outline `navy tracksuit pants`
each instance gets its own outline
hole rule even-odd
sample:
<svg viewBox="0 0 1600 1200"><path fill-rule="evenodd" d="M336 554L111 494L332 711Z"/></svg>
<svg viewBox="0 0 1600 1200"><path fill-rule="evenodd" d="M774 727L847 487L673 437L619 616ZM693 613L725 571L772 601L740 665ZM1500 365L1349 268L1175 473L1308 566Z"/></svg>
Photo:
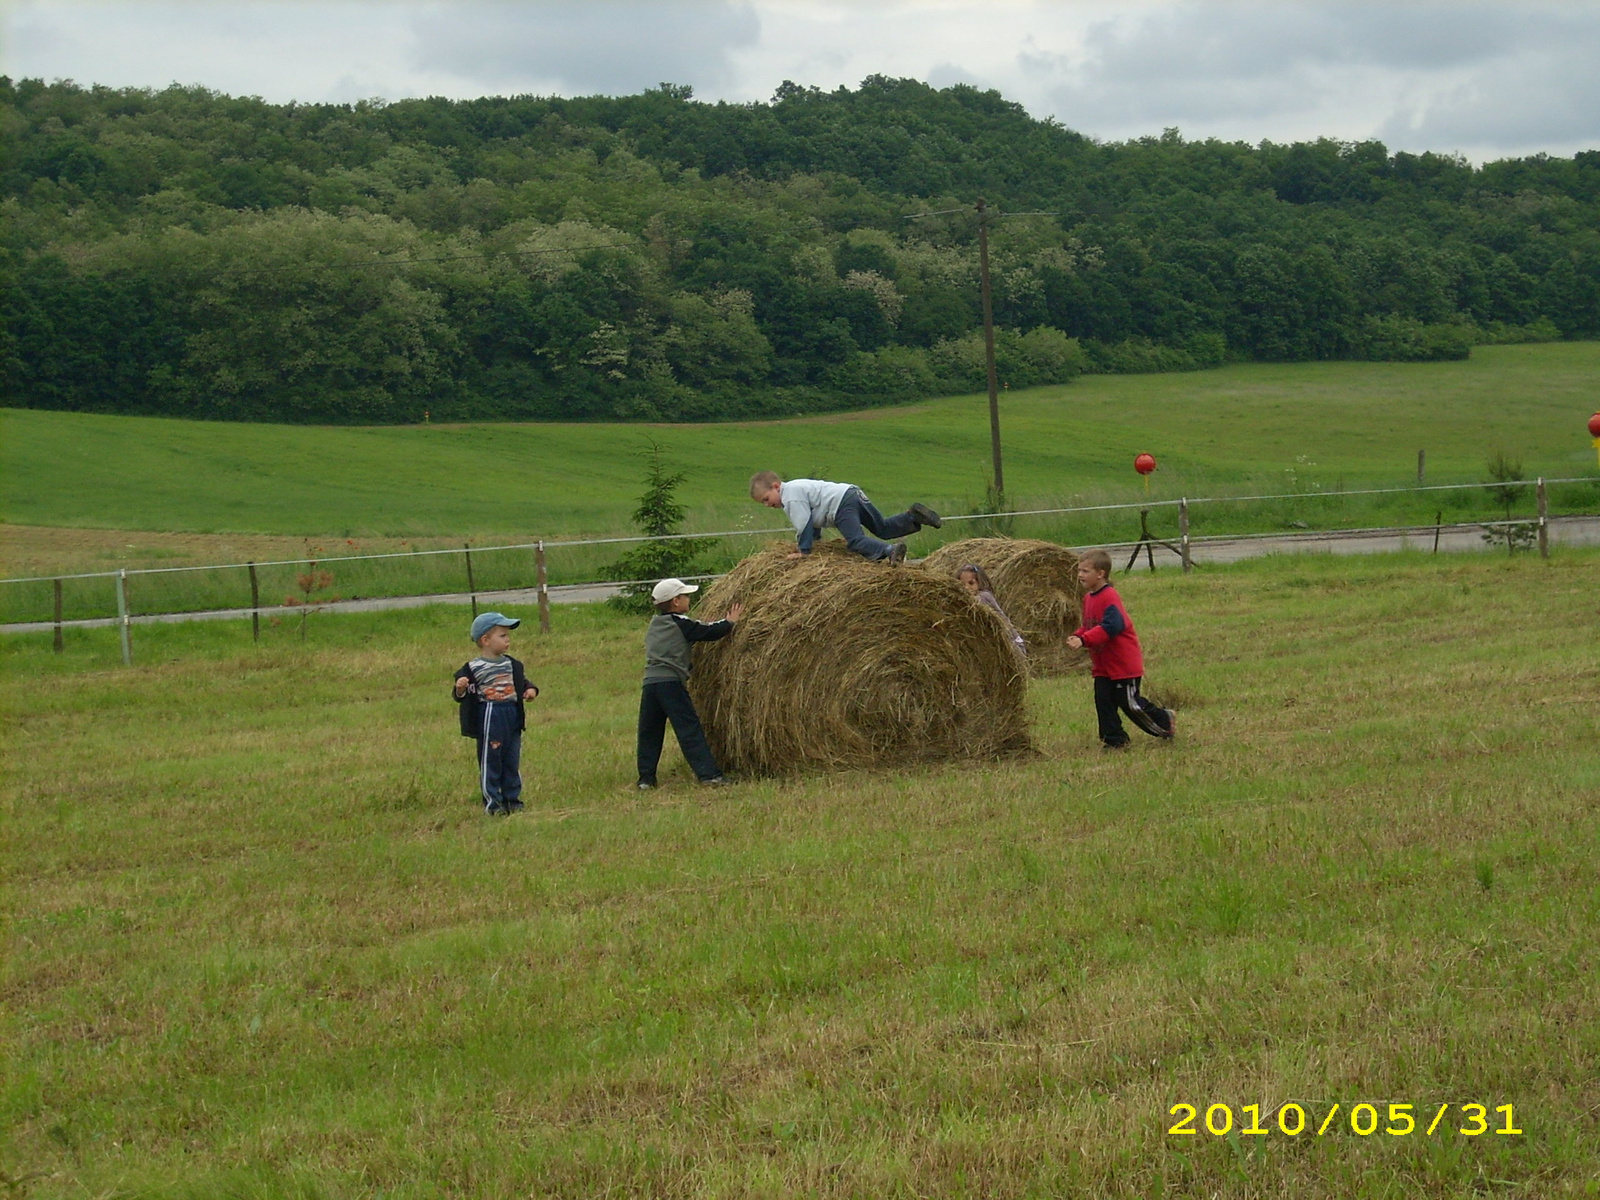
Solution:
<svg viewBox="0 0 1600 1200"><path fill-rule="evenodd" d="M476 740L480 773L480 787L486 810L491 812L520 798L523 783L519 772L521 733L518 729L518 710L514 701L486 702L482 706L482 725Z"/></svg>

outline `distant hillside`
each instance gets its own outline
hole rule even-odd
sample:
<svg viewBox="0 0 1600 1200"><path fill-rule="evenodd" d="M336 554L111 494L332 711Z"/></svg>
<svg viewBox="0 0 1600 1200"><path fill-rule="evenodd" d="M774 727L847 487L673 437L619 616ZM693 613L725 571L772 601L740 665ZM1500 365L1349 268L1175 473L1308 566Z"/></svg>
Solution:
<svg viewBox="0 0 1600 1200"><path fill-rule="evenodd" d="M421 100L384 105L276 105L194 89L122 90L0 79L0 309L0 376L8 403L34 407L291 421L409 422L422 418L706 419L856 406L982 386L974 201L1051 215L997 221L991 235L1002 375L1011 386L1067 381L1080 372L1198 368L1232 360L1462 358L1472 343L1600 335L1600 152L1472 166L1451 156L1391 154L1380 144L1185 142L1177 133L1106 146L1026 113L996 93L876 77L829 94L785 83L769 104L703 104L673 85L625 98Z"/></svg>

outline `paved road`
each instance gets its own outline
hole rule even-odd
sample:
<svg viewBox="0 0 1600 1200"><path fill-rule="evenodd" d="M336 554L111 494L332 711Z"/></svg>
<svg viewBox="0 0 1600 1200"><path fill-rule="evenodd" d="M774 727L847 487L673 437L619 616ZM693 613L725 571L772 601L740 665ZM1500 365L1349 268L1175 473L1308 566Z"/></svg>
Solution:
<svg viewBox="0 0 1600 1200"><path fill-rule="evenodd" d="M1291 553L1366 554L1400 550L1433 550L1436 536L1433 525L1394 529L1291 533L1237 538L1195 539L1191 545L1191 559L1198 564L1231 562L1262 555ZM413 608L432 604L467 605L472 600L468 592L337 601L316 606L323 612L364 612ZM1557 517L1549 519L1549 539L1553 546L1600 546L1600 517ZM1481 524L1443 525L1436 534L1438 551L1487 551ZM174 623L201 620L242 620L251 616L248 608L133 616L130 624ZM548 588L550 601L557 604L595 602L619 593L617 584L585 584ZM493 609L503 605L526 610L537 603L537 592L533 588L478 593L479 609ZM0 633L47 632L54 627L49 621L0 625ZM117 617L63 622L65 626L83 628L116 626ZM1175 553L1158 546L1154 552L1157 567L1178 565ZM293 616L301 610L290 605L260 608L262 616ZM1120 570L1132 550L1131 544L1112 551ZM1141 553L1141 567L1149 560Z"/></svg>

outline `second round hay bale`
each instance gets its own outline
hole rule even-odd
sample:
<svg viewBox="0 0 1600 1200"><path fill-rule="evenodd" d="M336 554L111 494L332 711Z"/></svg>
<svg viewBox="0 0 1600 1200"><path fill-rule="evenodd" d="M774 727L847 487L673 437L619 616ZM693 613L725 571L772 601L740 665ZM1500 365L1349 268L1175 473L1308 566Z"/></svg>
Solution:
<svg viewBox="0 0 1600 1200"><path fill-rule="evenodd" d="M787 558L794 543L781 543L747 558L708 590L699 617L717 620L737 601L747 608L733 635L698 646L690 688L718 761L724 768L754 775L780 775L806 770L898 765L956 759L990 759L1030 748L1025 715L1025 670L994 614L972 604L957 585L921 571L864 559L829 541L801 560Z"/></svg>
<svg viewBox="0 0 1600 1200"><path fill-rule="evenodd" d="M950 543L933 552L921 564L924 569L937 575L953 577L961 566L972 562L984 568L994 586L995 596L1027 643L1030 670L1039 676L1080 672L1088 667L1087 653L1067 647L1065 640L1080 623L1083 593L1076 574L1078 556L1063 546L1037 539L975 538Z"/></svg>

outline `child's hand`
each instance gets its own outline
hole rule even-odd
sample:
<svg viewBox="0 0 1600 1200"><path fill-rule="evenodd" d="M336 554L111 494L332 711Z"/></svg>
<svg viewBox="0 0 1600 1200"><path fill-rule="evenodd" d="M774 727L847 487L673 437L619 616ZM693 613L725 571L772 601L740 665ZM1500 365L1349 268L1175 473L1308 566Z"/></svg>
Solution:
<svg viewBox="0 0 1600 1200"><path fill-rule="evenodd" d="M470 680L465 677L460 677L455 680L454 690L457 696L464 695L470 686Z"/></svg>
<svg viewBox="0 0 1600 1200"><path fill-rule="evenodd" d="M1075 635L1071 635L1066 640L1066 645L1073 649L1081 649L1084 643L1081 638Z"/></svg>
<svg viewBox="0 0 1600 1200"><path fill-rule="evenodd" d="M536 698L539 694L539 689L535 686L531 685L524 691L523 698L526 701L530 701Z"/></svg>
<svg viewBox="0 0 1600 1200"><path fill-rule="evenodd" d="M743 603L734 603L729 608L724 618L731 623L737 623L742 617L746 608Z"/></svg>
<svg viewBox="0 0 1600 1200"><path fill-rule="evenodd" d="M790 552L787 556L788 560L797 560L805 557L804 553L798 550Z"/></svg>

